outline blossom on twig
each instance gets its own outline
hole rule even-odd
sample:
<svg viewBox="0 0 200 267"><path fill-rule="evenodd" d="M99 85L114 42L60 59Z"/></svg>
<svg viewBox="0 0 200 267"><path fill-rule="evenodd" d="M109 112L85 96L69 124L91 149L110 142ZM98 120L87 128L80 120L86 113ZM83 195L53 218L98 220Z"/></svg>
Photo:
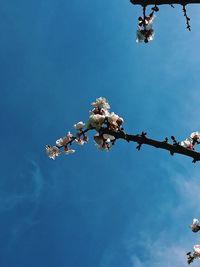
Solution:
<svg viewBox="0 0 200 267"><path fill-rule="evenodd" d="M119 130L124 121L123 118L119 117L118 115L113 112L108 116L108 118L107 119L110 125L109 124L109 128L115 130Z"/></svg>
<svg viewBox="0 0 200 267"><path fill-rule="evenodd" d="M74 128L77 130L81 130L85 127L85 123L84 123L81 121L79 122L75 124L74 123Z"/></svg>
<svg viewBox="0 0 200 267"><path fill-rule="evenodd" d="M191 223L190 227L193 232L197 232L200 231L200 224L198 219L194 218L192 224Z"/></svg>
<svg viewBox="0 0 200 267"><path fill-rule="evenodd" d="M183 141L181 141L180 145L188 149L189 149L193 150L194 148L193 142L192 138L188 137L190 138L187 138Z"/></svg>
<svg viewBox="0 0 200 267"><path fill-rule="evenodd" d="M56 142L56 146L59 148L64 146L72 140L73 135L69 132L67 132L69 133L65 136L61 138L59 138Z"/></svg>
<svg viewBox="0 0 200 267"><path fill-rule="evenodd" d="M114 143L115 139L115 137L109 134L100 134L98 133L94 135L94 140L99 150L104 151L109 151Z"/></svg>
<svg viewBox="0 0 200 267"><path fill-rule="evenodd" d="M155 17L153 12L148 16L143 17L145 18L139 17L138 20L138 29L136 33L137 39L136 37L136 42L143 42L148 43L148 42L153 40L155 33L152 27L153 25L153 21Z"/></svg>
<svg viewBox="0 0 200 267"><path fill-rule="evenodd" d="M191 133L190 137L192 138L194 142L199 143L200 143L200 132L196 131L196 132Z"/></svg>
<svg viewBox="0 0 200 267"><path fill-rule="evenodd" d="M106 98L102 97L98 97L100 98L97 98L95 102L91 102L93 103L91 104L94 108L107 110L110 109L110 106Z"/></svg>
<svg viewBox="0 0 200 267"><path fill-rule="evenodd" d="M113 112L111 113L109 112L110 106L106 98L102 97L98 97L96 101L91 104L93 108L90 114L87 124L86 124L81 121L77 122L79 123L74 124L74 128L78 131L74 137L70 132L65 136L60 138L56 141L56 145L52 147L47 145L47 154L49 158L54 159L62 153L62 147L64 154L71 154L75 152L75 150L68 147L75 142L80 145L83 145L88 142L89 138L86 134L87 130L93 129L97 132L94 136L94 140L96 144L99 149L107 151L111 148L115 141L115 137L112 135L104 133L101 133L102 129L112 130L116 132L121 131L121 127L124 121L122 118Z"/></svg>
<svg viewBox="0 0 200 267"><path fill-rule="evenodd" d="M188 264L190 264L195 260L193 259L198 259L196 258L200 259L200 245L195 245L193 248L193 252L188 252L187 255L187 260Z"/></svg>
<svg viewBox="0 0 200 267"><path fill-rule="evenodd" d="M76 137L75 142L77 142L77 144L82 145L84 145L86 143L82 138L78 138L78 140Z"/></svg>
<svg viewBox="0 0 200 267"><path fill-rule="evenodd" d="M200 143L200 132L196 131L198 132L195 132L191 133L190 137L187 138L183 141L181 141L180 145L188 149L193 150L194 150L195 145Z"/></svg>
<svg viewBox="0 0 200 267"><path fill-rule="evenodd" d="M181 154L189 157L193 158L193 162L200 161L200 153L194 151L194 146L200 143L200 132L195 132L191 133L190 137L180 143L176 141L175 137L173 135L171 138L174 142L172 144L168 143L168 138L165 138L165 141L160 141L153 139L148 138L145 132L135 135L131 134L127 134L124 130L123 125L124 121L123 118L118 115L114 112L109 112L110 106L105 97L101 97L96 99L96 101L91 104L93 108L90 112L89 118L87 124L80 121L73 125L77 131L74 135L70 132L65 136L60 138L56 141L54 146L46 146L46 152L49 158L54 159L61 154L72 154L76 150L69 148L76 143L80 145L83 145L88 142L89 138L86 133L93 130L95 131L94 140L100 150L104 150L109 151L118 139L122 139L128 142L135 142L139 145L136 147L139 151L143 144L149 145L155 147L169 151L172 156L175 153ZM181 146L188 148L184 150Z"/></svg>
<svg viewBox="0 0 200 267"><path fill-rule="evenodd" d="M46 145L46 152L48 157L54 160L55 160L56 157L59 156L60 152L58 147L54 146Z"/></svg>
<svg viewBox="0 0 200 267"><path fill-rule="evenodd" d="M105 121L105 118L107 118L103 115L97 114L93 114L91 115L90 115L88 123L88 127L90 127L94 128L98 131L102 126Z"/></svg>

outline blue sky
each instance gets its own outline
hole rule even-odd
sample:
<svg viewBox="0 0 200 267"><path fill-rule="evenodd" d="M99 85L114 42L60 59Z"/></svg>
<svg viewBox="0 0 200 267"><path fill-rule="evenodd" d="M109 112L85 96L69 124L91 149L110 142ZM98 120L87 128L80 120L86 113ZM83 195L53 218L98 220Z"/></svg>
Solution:
<svg viewBox="0 0 200 267"><path fill-rule="evenodd" d="M55 162L48 159L43 151L46 143L52 144L68 130L72 130L74 122L87 120L91 102L101 95L109 100L112 110L124 118L126 131L135 134L145 130L150 137L162 140L167 136L175 135L180 141L192 132L199 130L199 75L200 65L199 44L199 19L200 7L196 5L188 7L188 13L191 18L192 32L187 32L180 5L173 9L167 6L161 8L155 20L156 40L146 45L135 43L135 34L140 8L132 5L127 1L66 1L62 0L52 1L18 1L9 0L2 2L0 11L1 87L1 148L0 211L0 267L144 267L171 266L178 267L187 266L185 254L195 244L199 242L198 237L191 232L188 227L193 217L200 217L199 198L200 193L199 172L199 164L192 164L190 159L178 156L171 157L167 152L145 147L138 153L134 145L120 141L109 153L98 152L91 139L85 147L77 147L76 153L70 156L59 157Z"/></svg>

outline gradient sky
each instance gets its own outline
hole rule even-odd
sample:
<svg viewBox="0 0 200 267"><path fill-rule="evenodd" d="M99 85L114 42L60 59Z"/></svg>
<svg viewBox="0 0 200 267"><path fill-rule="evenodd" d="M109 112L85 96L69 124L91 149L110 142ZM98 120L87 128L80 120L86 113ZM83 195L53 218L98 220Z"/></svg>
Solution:
<svg viewBox="0 0 200 267"><path fill-rule="evenodd" d="M200 5L188 6L188 13L191 18L192 32L187 31L181 7L177 5L174 10L169 6L161 7L154 24L156 33L155 40L148 44L136 44L135 37L138 17L141 13L141 9L132 5L127 1L113 0L92 1L36 0L22 1L7 0L1 2L0 15L0 74L1 92L0 105L2 126L1 135L0 224L0 267L7 267L177 267L187 266L185 253L192 249L193 244L200 243L200 237L192 233L188 226L194 217L200 218L200 163L192 164L190 159L176 154L173 158L165 151L143 146L139 153L135 148L135 144L128 144L120 140L110 153L98 152L92 140L83 147L77 147L76 154L59 157L55 162L47 158L44 149L45 144L52 144L69 130L73 130L73 124L81 120L87 121L90 103L102 95L109 100L112 110L124 118L126 132L136 134L146 130L149 137L161 140L174 134L178 140L184 139L193 131L200 130L199 119L199 90L200 56L199 49ZM198 266L198 261L192 266Z"/></svg>

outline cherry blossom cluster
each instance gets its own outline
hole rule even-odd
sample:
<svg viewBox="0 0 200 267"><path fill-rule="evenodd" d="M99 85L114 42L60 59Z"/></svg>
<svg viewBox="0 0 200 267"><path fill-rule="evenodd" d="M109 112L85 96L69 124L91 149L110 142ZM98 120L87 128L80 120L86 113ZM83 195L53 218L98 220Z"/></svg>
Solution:
<svg viewBox="0 0 200 267"><path fill-rule="evenodd" d="M138 29L136 33L137 38L136 41L137 42L143 42L148 43L148 42L153 40L155 33L152 27L153 25L153 21L155 17L154 12L151 12L149 16L144 16L144 18L140 17L138 19Z"/></svg>
<svg viewBox="0 0 200 267"><path fill-rule="evenodd" d="M115 137L111 135L103 133L101 129L106 129L111 130L117 132L122 130L122 125L125 120L113 112L110 112L110 106L107 100L103 97L98 97L96 101L91 104L93 108L90 112L89 118L87 123L84 123L81 121L73 125L77 132L74 136L71 132L68 132L66 136L59 138L56 142L54 146L46 145L46 152L48 157L54 160L62 153L67 154L71 154L75 152L75 150L70 148L70 147L74 142L80 145L83 145L88 142L89 138L86 134L89 130L95 130L96 132L93 138L96 145L101 150L109 151L115 142Z"/></svg>
<svg viewBox="0 0 200 267"><path fill-rule="evenodd" d="M195 132L191 133L190 137L186 138L185 140L180 143L180 145L188 149L194 150L196 144L200 144L200 132L196 131L198 132Z"/></svg>
<svg viewBox="0 0 200 267"><path fill-rule="evenodd" d="M188 252L187 255L187 260L188 264L191 264L194 260L195 259L200 259L200 245L194 245L193 250L192 252ZM193 222L190 226L190 227L193 232L197 232L200 231L200 224L198 219L194 218L193 221Z"/></svg>

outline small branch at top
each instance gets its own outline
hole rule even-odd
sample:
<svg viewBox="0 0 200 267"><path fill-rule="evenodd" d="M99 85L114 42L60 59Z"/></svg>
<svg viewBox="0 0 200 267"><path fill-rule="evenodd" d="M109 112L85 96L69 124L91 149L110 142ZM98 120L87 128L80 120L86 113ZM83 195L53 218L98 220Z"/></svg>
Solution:
<svg viewBox="0 0 200 267"><path fill-rule="evenodd" d="M187 28L190 32L191 31L191 27L189 21L190 23L190 19L187 15L186 5L183 5L183 12L186 19Z"/></svg>

